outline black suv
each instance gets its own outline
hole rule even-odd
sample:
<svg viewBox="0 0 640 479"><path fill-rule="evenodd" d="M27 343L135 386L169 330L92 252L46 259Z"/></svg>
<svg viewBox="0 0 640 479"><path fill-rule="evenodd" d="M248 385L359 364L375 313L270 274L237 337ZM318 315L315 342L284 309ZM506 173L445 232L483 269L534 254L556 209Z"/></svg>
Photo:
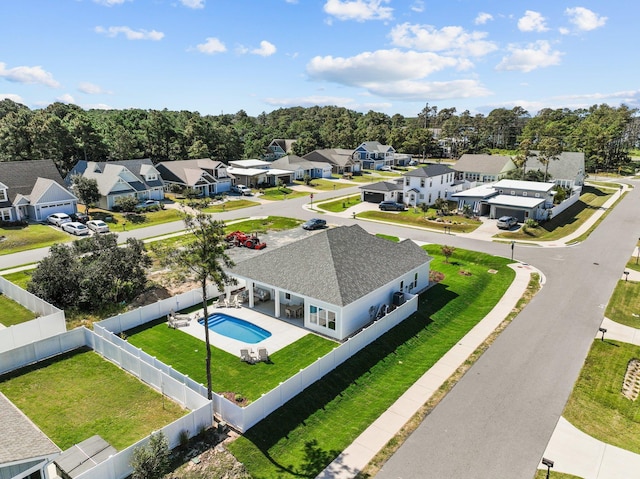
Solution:
<svg viewBox="0 0 640 479"><path fill-rule="evenodd" d="M402 203L397 202L393 201L382 201L379 205L379 209L382 211L403 211L406 209L404 204Z"/></svg>

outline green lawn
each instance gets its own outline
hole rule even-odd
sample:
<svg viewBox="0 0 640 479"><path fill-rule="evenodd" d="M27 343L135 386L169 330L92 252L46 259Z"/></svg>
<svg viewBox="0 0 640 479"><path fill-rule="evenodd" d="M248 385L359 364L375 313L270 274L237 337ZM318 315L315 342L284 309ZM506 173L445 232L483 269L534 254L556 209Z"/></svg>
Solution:
<svg viewBox="0 0 640 479"><path fill-rule="evenodd" d="M583 478L569 474L557 472L552 469L548 479L581 479ZM533 479L547 479L547 470L538 469Z"/></svg>
<svg viewBox="0 0 640 479"><path fill-rule="evenodd" d="M426 248L433 257L432 269L445 273L445 279L420 297L419 311L347 361L255 426L228 447L255 478L313 478L322 470L479 321L490 311L513 280L514 272L506 266L509 260L457 249L449 264L445 264L437 246L433 245ZM489 269L497 269L499 274L488 274ZM460 274L461 270L472 272L469 276Z"/></svg>
<svg viewBox="0 0 640 479"><path fill-rule="evenodd" d="M287 187L275 187L262 190L261 198L263 199L276 201L277 200L283 200L301 197L307 196L311 193L302 191L297 191Z"/></svg>
<svg viewBox="0 0 640 479"><path fill-rule="evenodd" d="M606 188L601 189L590 186L584 186L582 194L579 201L557 216L535 228L525 228L524 226L517 231L501 233L495 236L497 238L503 238L513 240L521 240L554 241L562 238L574 232L590 217L601 208L603 204L617 192Z"/></svg>
<svg viewBox="0 0 640 479"><path fill-rule="evenodd" d="M608 304L605 314L606 317L621 324L635 328L640 328L640 282L620 280L617 285Z"/></svg>
<svg viewBox="0 0 640 479"><path fill-rule="evenodd" d="M312 334L308 334L296 342L270 355L271 363L262 362L252 365L240 361L239 357L212 347L212 378L213 390L218 393L231 392L253 401L302 369L308 366L319 357L324 355L338 345L334 342ZM152 326L126 332L130 343L178 370L201 384L206 384L205 357L206 351L204 342L182 331L168 328L163 319ZM307 353L313 351L312 355Z"/></svg>
<svg viewBox="0 0 640 479"><path fill-rule="evenodd" d="M117 449L121 450L187 413L179 405L166 398L140 381L92 351L79 350L72 353L41 362L34 366L0 377L0 390L20 409L59 447L64 450L94 435L98 434Z"/></svg>
<svg viewBox="0 0 640 479"><path fill-rule="evenodd" d="M473 231L482 224L480 221L462 216L454 215L438 217L441 221L427 219L436 217L436 210L431 208L425 213L419 209L409 208L407 211L398 213L394 212L388 212L375 210L367 211L357 214L358 218L369 219L404 225L408 225L444 231L445 227L450 228L451 232L468 233Z"/></svg>
<svg viewBox="0 0 640 479"><path fill-rule="evenodd" d="M108 223L112 231L116 233L120 231L137 229L175 221L181 220L180 212L175 209L162 209L158 211L149 212L137 214L133 213L128 214L126 218L124 214L105 210L91 209L90 212L91 219L104 219L109 216L111 219Z"/></svg>
<svg viewBox="0 0 640 479"><path fill-rule="evenodd" d="M319 192L324 191L333 191L346 188L352 187L353 185L345 183L326 179L322 178L318 178L312 180L308 186ZM296 181L295 184L304 185L304 182Z"/></svg>
<svg viewBox="0 0 640 479"><path fill-rule="evenodd" d="M7 327L35 319L36 315L31 311L1 293L0 294L0 324L1 324Z"/></svg>
<svg viewBox="0 0 640 479"><path fill-rule="evenodd" d="M202 211L208 213L217 213L229 211L256 206L260 204L259 202L243 199L235 199L231 200L228 200L221 203L216 203L209 206L203 209Z"/></svg>
<svg viewBox="0 0 640 479"><path fill-rule="evenodd" d="M317 209L336 213L345 211L347 209L360 203L361 203L360 195L354 195L316 204Z"/></svg>
<svg viewBox="0 0 640 479"><path fill-rule="evenodd" d="M4 236L6 238L0 241L0 255L11 254L21 251L52 246L52 244L71 241L74 237L52 226L36 224L31 224L25 227L4 227L0 228L0 237Z"/></svg>
<svg viewBox="0 0 640 479"><path fill-rule="evenodd" d="M587 434L603 442L640 454L640 401L631 401L624 396L621 391L628 362L632 359L640 359L640 346L609 340L605 338L605 342L598 339L594 341L565 409L563 416L572 424Z"/></svg>
<svg viewBox="0 0 640 479"><path fill-rule="evenodd" d="M35 269L27 269L29 270L24 270L16 272L3 275L4 278L14 284L26 290L27 285L31 279L31 277Z"/></svg>

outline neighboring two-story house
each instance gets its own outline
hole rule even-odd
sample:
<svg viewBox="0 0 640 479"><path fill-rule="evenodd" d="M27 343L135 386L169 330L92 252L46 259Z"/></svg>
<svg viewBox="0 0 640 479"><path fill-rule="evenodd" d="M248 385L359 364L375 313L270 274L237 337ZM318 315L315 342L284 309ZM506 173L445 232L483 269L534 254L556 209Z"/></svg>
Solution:
<svg viewBox="0 0 640 479"><path fill-rule="evenodd" d="M420 167L408 172L403 175L403 202L408 205L415 206L425 203L432 206L438 198L446 199L452 190L455 183L455 171L446 165L440 164L431 164Z"/></svg>
<svg viewBox="0 0 640 479"><path fill-rule="evenodd" d="M547 169L548 176L548 180L553 182L557 185L567 188L583 187L585 178L585 160L584 153L578 152L562 152L558 157L558 159L549 161ZM539 161L539 151L531 151L531 156L527 159L526 166L526 171L534 170L538 170L544 173L546 166Z"/></svg>
<svg viewBox="0 0 640 479"><path fill-rule="evenodd" d="M116 204L118 198L126 196L133 197L139 201L150 200L164 200L164 185L160 174L150 159L138 159L136 160L112 161L107 162L79 161L69 173L65 180L71 186L75 175L96 179L101 196L98 206L104 209L111 210Z"/></svg>
<svg viewBox="0 0 640 479"><path fill-rule="evenodd" d="M264 159L268 161L273 161L288 155L292 153L293 144L297 141L294 139L274 139L267 147L267 152Z"/></svg>
<svg viewBox="0 0 640 479"><path fill-rule="evenodd" d="M57 213L74 214L77 210L77 198L66 188L64 181L57 168L52 160L27 160L23 161L0 162L0 221L10 222L23 220L38 221L45 221L50 214Z"/></svg>
<svg viewBox="0 0 640 479"><path fill-rule="evenodd" d="M232 179L227 171L227 167L224 163L207 158L203 159L195 159L159 162L156 167L162 178L165 186L165 190L170 189L172 185L177 185L183 188L191 188L196 191L202 196L212 196L231 191Z"/></svg>
<svg viewBox="0 0 640 479"><path fill-rule="evenodd" d="M353 153L353 158L358 160L361 162L364 169L378 170L384 166L395 166L395 149L389 145L383 145L377 141L367 141L358 146Z"/></svg>

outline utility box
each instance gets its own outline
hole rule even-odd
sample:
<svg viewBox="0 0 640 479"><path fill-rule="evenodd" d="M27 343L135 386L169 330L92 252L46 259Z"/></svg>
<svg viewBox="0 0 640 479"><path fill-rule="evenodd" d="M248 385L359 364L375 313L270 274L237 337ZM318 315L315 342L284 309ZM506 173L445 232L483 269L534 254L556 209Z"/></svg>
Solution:
<svg viewBox="0 0 640 479"><path fill-rule="evenodd" d="M394 292L393 295L392 304L395 306L400 306L404 304L405 302L405 297L403 292Z"/></svg>

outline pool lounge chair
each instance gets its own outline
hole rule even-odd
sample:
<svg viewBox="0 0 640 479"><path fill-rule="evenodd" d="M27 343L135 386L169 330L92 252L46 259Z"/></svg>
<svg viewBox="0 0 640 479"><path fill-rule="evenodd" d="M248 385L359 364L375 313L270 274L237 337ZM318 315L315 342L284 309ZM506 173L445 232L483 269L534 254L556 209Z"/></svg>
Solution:
<svg viewBox="0 0 640 479"><path fill-rule="evenodd" d="M240 308L241 307L241 303L240 296L239 294L233 297L231 301L231 305L236 308Z"/></svg>
<svg viewBox="0 0 640 479"><path fill-rule="evenodd" d="M240 351L240 357L241 361L246 362L252 364L255 362L255 357L251 354L249 349L247 348L242 348Z"/></svg>
<svg viewBox="0 0 640 479"><path fill-rule="evenodd" d="M263 347L257 349L257 361L260 361L269 362L269 357L267 349Z"/></svg>

